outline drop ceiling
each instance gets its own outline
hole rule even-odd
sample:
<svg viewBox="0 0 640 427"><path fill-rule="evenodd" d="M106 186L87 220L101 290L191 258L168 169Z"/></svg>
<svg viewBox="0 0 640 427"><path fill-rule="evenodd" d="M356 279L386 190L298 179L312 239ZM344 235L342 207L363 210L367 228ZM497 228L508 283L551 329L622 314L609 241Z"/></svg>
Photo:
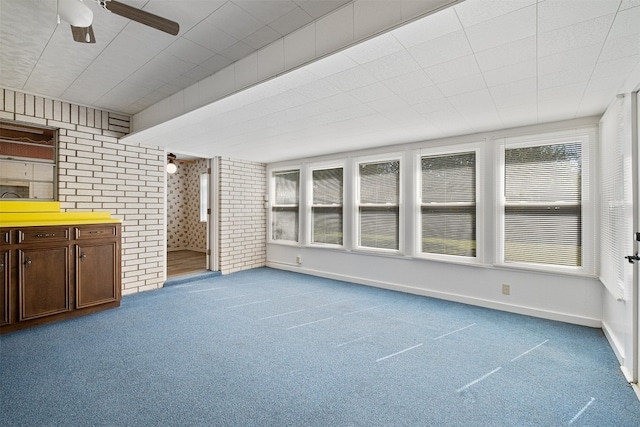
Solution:
<svg viewBox="0 0 640 427"><path fill-rule="evenodd" d="M206 157L222 156L268 163L282 160L530 125L601 114L618 92L638 89L640 73L640 0L469 0L397 28L155 126L133 133L124 140L162 146L171 151ZM126 2L180 22L181 33L175 38L95 9L94 20L97 42L93 50L78 49L65 25L56 26L53 1L0 0L0 86L134 115L191 86L283 36L354 2L319 0L148 1Z"/></svg>

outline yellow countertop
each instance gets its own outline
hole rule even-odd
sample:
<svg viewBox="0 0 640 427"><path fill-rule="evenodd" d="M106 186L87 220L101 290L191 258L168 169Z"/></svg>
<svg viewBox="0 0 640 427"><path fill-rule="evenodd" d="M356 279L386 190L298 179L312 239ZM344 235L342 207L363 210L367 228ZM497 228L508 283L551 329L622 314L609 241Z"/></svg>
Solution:
<svg viewBox="0 0 640 427"><path fill-rule="evenodd" d="M52 226L59 225L89 224L108 223L120 223L121 219L112 218L110 212L83 212L79 211L69 212L61 212L59 202L47 201L2 200L0 200L0 227Z"/></svg>

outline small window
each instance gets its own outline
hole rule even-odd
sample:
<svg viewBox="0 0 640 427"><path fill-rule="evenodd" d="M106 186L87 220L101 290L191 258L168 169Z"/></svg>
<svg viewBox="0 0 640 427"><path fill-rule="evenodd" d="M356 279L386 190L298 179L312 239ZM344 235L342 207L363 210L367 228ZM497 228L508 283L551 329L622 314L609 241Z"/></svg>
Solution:
<svg viewBox="0 0 640 427"><path fill-rule="evenodd" d="M208 218L208 191L209 173L202 173L200 176L200 222L207 222Z"/></svg>
<svg viewBox="0 0 640 427"><path fill-rule="evenodd" d="M583 263L583 219L582 206L583 154L582 141L570 141L559 143L511 148L506 148L504 154L505 163L504 188L505 201L504 212L504 261L529 263L571 267L581 267Z"/></svg>
<svg viewBox="0 0 640 427"><path fill-rule="evenodd" d="M339 245L343 245L343 167L337 168L312 170L312 192L313 196L311 209L312 223L312 235L311 239L312 243Z"/></svg>
<svg viewBox="0 0 640 427"><path fill-rule="evenodd" d="M300 174L299 170L290 170L288 171L279 171L273 173L274 196L274 200L272 204L272 239L275 240L298 242L299 224L299 184Z"/></svg>
<svg viewBox="0 0 640 427"><path fill-rule="evenodd" d="M470 257L476 257L476 152L421 157L421 252L426 253L452 255Z"/></svg>
<svg viewBox="0 0 640 427"><path fill-rule="evenodd" d="M399 250L399 231L400 171L400 160L387 161L359 164L359 204L358 208L359 222L359 246L362 247L395 250Z"/></svg>

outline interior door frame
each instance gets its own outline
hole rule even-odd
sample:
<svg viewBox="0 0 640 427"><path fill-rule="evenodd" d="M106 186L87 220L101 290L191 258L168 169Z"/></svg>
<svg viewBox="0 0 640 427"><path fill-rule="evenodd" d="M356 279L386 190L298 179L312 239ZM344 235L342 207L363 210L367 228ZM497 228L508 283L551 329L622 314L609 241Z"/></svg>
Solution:
<svg viewBox="0 0 640 427"><path fill-rule="evenodd" d="M219 218L219 157L214 157L208 160L208 174L209 178L208 187L208 214L207 227L206 256L206 266L207 270L215 271L219 271L219 226L218 228Z"/></svg>

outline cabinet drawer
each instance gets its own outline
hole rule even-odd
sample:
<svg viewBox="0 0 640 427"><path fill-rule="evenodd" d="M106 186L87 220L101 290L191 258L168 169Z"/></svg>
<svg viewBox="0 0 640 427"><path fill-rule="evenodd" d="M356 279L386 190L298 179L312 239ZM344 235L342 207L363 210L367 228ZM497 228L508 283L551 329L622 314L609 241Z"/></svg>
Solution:
<svg viewBox="0 0 640 427"><path fill-rule="evenodd" d="M118 230L116 225L107 225L101 224L99 225L91 226L75 227L74 231L75 239L78 240L94 239L99 238L115 238L118 234Z"/></svg>
<svg viewBox="0 0 640 427"><path fill-rule="evenodd" d="M18 230L17 237L17 243L33 243L54 242L69 241L69 227L31 227Z"/></svg>

